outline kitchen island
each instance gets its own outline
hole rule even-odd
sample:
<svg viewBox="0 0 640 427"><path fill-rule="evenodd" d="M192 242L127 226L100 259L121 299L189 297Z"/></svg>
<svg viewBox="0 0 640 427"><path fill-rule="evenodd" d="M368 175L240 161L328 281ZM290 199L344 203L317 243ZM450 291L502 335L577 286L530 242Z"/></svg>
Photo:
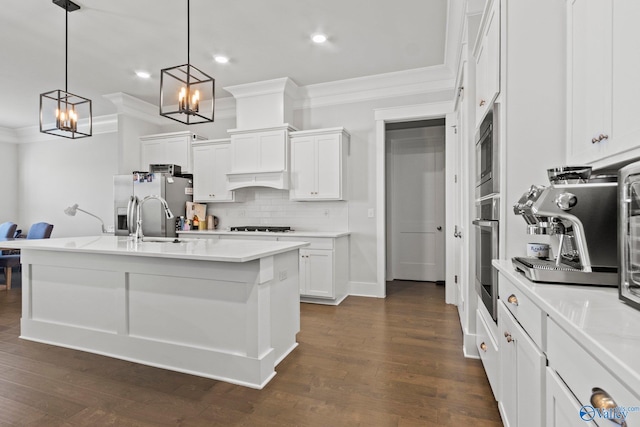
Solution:
<svg viewBox="0 0 640 427"><path fill-rule="evenodd" d="M5 242L2 246L20 248L22 265L22 301L21 338L90 352L255 388L262 388L275 374L274 367L297 346L296 335L300 328L298 282L298 249L307 245L301 242L285 242L190 239L148 239L137 241L127 237L94 236Z"/></svg>

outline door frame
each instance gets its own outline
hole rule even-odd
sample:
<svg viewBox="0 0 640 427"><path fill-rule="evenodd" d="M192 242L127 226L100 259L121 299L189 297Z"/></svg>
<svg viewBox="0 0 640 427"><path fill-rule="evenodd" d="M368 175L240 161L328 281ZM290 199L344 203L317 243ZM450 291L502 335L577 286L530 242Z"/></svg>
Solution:
<svg viewBox="0 0 640 427"><path fill-rule="evenodd" d="M376 174L376 241L377 252L376 297L386 297L386 211L385 207L386 201L386 179L385 158L386 136L386 124L391 123L445 118L445 127L446 131L445 142L445 165L449 163L451 135L449 130L454 110L454 101L443 102L378 109L374 109L376 142L375 152L376 162L375 170ZM455 290L452 285L446 283L446 303L455 303ZM449 267L449 254L445 252L445 269ZM446 217L450 214L450 204L446 201ZM445 236L445 247L450 237Z"/></svg>

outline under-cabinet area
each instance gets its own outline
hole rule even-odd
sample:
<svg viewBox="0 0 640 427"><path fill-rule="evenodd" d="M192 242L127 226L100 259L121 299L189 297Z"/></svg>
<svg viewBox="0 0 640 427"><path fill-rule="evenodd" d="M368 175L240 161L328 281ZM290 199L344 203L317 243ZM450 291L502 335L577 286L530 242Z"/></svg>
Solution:
<svg viewBox="0 0 640 427"><path fill-rule="evenodd" d="M565 426L608 425L612 420L622 425L633 425L640 421L640 370L637 366L637 358L640 353L640 342L633 330L640 321L640 312L620 301L615 288L537 283L532 282L514 270L510 261L496 260L493 265L499 270L500 293L497 338L500 364L498 370L499 388L495 391L504 426Z"/></svg>

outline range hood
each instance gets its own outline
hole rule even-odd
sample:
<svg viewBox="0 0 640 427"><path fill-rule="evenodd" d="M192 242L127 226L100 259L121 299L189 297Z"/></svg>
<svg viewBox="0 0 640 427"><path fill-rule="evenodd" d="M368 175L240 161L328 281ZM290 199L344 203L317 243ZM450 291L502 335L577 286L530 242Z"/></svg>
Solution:
<svg viewBox="0 0 640 427"><path fill-rule="evenodd" d="M293 104L299 88L289 77L272 80L228 87L223 88L233 95L236 100L236 112L237 128L228 130L231 137L231 169L227 176L230 190L249 187L262 186L278 189L289 189L289 133L298 129L289 124L293 122Z"/></svg>

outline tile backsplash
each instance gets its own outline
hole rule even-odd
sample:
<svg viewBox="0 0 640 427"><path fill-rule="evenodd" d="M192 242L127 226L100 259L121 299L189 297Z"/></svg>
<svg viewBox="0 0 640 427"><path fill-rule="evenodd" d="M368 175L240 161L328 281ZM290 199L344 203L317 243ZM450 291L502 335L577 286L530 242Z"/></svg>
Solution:
<svg viewBox="0 0 640 427"><path fill-rule="evenodd" d="M258 187L236 190L236 196L245 201L234 203L208 203L207 208L207 214L214 215L219 218L218 229L224 230L234 226L264 225L281 226L290 226L293 230L308 231L348 231L348 203L344 201L324 201L302 202L289 200L289 191Z"/></svg>

